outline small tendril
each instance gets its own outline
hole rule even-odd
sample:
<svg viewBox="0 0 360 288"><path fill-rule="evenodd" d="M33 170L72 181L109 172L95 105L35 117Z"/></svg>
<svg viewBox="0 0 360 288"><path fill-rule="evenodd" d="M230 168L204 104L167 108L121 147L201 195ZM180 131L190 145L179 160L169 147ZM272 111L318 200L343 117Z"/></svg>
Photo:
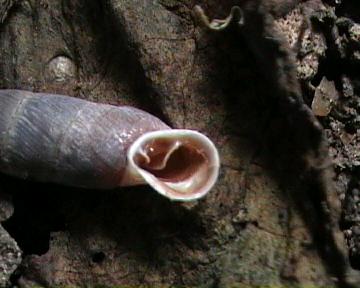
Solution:
<svg viewBox="0 0 360 288"><path fill-rule="evenodd" d="M213 31L222 31L234 25L238 26L242 26L244 23L244 19L243 12L241 8L237 6L233 6L228 17L224 19L213 19L210 23L209 19L202 8L198 5L194 6L194 11L197 16L205 27Z"/></svg>

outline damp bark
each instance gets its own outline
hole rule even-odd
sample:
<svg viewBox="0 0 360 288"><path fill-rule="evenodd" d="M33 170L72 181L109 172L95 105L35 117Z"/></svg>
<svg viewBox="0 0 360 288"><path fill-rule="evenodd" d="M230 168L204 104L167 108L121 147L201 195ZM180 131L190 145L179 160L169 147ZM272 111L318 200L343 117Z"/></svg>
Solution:
<svg viewBox="0 0 360 288"><path fill-rule="evenodd" d="M351 8L328 1L308 1L300 6L294 1L281 3L277 1L137 1L89 1L77 0L31 1L0 1L0 88L25 89L37 92L58 93L103 103L135 106L154 114L172 127L199 130L213 140L219 148L222 166L218 184L204 199L193 203L173 203L156 195L150 187L124 188L102 192L20 181L1 175L1 191L11 196L15 211L12 217L1 223L22 251L22 262L6 280L22 287L66 285L124 285L228 287L243 284L264 285L307 284L348 286L358 280L357 271L349 267L346 244L338 227L341 209L338 193L334 193L331 160L328 156L327 135L310 109L317 88L324 76L338 92L342 83L348 83L347 95L354 95L359 92L352 86L354 74L338 78L335 69L337 61L336 46L330 46L333 30L318 25L312 30L310 22L335 24L338 16L352 20ZM240 5L243 19L228 29L216 32L206 28L193 11L195 4L201 5L209 19L225 19L234 5ZM320 120L327 130L325 117L332 117L341 95L336 95ZM342 183L338 177L351 177L351 170L336 174L337 187ZM347 35L354 38L357 30L354 26ZM346 51L345 58L359 55Z"/></svg>

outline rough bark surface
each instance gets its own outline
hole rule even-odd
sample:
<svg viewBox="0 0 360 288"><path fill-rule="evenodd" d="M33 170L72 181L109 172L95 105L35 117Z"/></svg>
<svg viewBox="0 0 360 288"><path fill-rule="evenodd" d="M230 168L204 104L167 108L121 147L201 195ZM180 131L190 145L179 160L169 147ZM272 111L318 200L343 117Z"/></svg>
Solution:
<svg viewBox="0 0 360 288"><path fill-rule="evenodd" d="M154 114L173 127L195 129L207 134L219 147L222 163L221 174L217 185L206 198L194 203L172 203L158 195L148 187L123 188L112 191L93 191L32 183L1 176L1 190L12 195L15 214L3 223L18 254L14 266L18 270L1 276L0 286L7 282L20 287L66 285L125 285L231 287L244 284L260 285L269 284L287 285L300 284L335 285L346 287L359 284L359 273L349 266L346 244L338 227L341 210L354 268L360 267L360 234L357 203L359 199L357 152L359 75L355 72L359 67L359 16L360 8L354 4L341 4L330 1L240 1L110 0L106 1L84 0L0 1L0 87L64 94L104 103L133 105ZM193 9L195 4L200 4L210 19L227 17L232 6L239 5L243 12L243 25L230 25L227 30L214 32L203 27ZM323 129L314 115L321 112ZM20 266L20 252L13 239L23 251L23 259ZM335 85L323 84L323 76ZM2 218L2 197L0 203L1 222L9 216ZM334 158L336 167L334 174L331 163ZM330 159L326 139L330 140ZM341 71L335 68L341 62ZM342 211L339 199L344 201Z"/></svg>
<svg viewBox="0 0 360 288"><path fill-rule="evenodd" d="M4 287L9 284L9 280L11 276L20 264L22 259L21 256L21 251L16 242L0 224L0 287ZM11 196L7 194L0 193L0 222L4 221L11 217L14 211L14 208L11 200Z"/></svg>

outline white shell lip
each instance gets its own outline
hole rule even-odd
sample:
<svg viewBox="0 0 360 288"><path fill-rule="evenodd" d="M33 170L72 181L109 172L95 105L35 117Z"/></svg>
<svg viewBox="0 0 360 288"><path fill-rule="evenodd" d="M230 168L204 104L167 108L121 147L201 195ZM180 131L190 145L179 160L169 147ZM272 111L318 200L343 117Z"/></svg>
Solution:
<svg viewBox="0 0 360 288"><path fill-rule="evenodd" d="M164 196L172 200L179 201L192 201L203 197L209 192L216 182L219 174L220 162L218 151L212 141L204 135L194 130L178 129L163 130L148 132L138 138L130 147L127 154L128 165L127 170L127 175L132 178L134 184L147 183L159 193ZM171 142L165 156L163 161L165 164L160 164L159 169L164 167L173 153L186 143L190 141L204 160L205 164L201 165L188 177L180 181L169 181L157 177L150 172L142 168L136 163L135 159L137 155L141 155L146 160L150 161L144 150L145 145L155 140L168 140Z"/></svg>

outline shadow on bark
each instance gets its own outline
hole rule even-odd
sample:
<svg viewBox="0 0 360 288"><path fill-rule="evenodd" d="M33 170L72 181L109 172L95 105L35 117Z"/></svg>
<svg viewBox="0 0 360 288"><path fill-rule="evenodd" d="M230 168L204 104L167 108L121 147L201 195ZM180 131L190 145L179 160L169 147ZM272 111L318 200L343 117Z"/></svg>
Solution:
<svg viewBox="0 0 360 288"><path fill-rule="evenodd" d="M338 228L339 214L336 196L332 186L330 163L323 131L310 110L303 102L296 77L295 66L290 50L284 45L284 40L273 30L271 17L259 0L249 4L244 5L245 25L232 27L221 33L217 32L206 37L214 37L218 48L218 56L215 61L219 79L216 83L221 84L221 88L227 90L227 111L233 125L232 129L240 135L246 135L250 141L250 146L258 147L255 157L265 164L267 170L276 180L279 185L281 193L277 196L282 198L295 208L302 217L310 232L317 250L328 272L336 278L338 287L355 287L347 282L346 277L349 266L344 254L339 248L334 236ZM214 61L209 57L208 61Z"/></svg>

